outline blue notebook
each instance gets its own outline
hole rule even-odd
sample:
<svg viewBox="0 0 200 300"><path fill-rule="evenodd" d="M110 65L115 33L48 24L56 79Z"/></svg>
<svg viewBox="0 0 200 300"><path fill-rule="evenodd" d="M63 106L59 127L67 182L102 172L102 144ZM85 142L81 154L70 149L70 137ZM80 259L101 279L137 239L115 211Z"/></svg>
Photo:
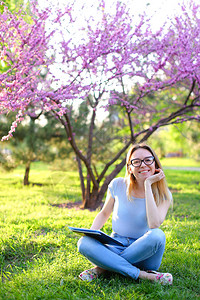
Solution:
<svg viewBox="0 0 200 300"><path fill-rule="evenodd" d="M102 243L105 244L113 245L124 246L121 242L111 237L103 232L99 230L95 230L82 228L70 227L71 226L67 227L74 232L79 234L89 236L98 240Z"/></svg>

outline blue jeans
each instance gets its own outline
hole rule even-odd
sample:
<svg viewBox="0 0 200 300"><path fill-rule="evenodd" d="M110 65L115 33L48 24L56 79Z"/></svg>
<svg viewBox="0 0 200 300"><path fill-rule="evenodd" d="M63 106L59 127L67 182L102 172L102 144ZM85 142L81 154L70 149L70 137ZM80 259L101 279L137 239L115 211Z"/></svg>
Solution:
<svg viewBox="0 0 200 300"><path fill-rule="evenodd" d="M137 239L129 238L121 236L115 233L111 235L118 240L123 243L124 247L122 246L117 246L105 245L98 241L93 238L86 236L82 237L78 242L78 251L83 255L95 265L100 267L106 270L119 273L125 276L128 276L134 279L138 278L140 271L140 269L145 270L157 270L160 266L165 246L165 234L161 229L157 228L155 229L151 229L141 237Z"/></svg>

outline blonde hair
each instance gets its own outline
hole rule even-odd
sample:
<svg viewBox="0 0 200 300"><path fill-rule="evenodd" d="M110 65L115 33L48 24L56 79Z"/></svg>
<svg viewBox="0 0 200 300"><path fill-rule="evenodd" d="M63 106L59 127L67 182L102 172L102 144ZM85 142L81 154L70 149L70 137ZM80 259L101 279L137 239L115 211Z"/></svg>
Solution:
<svg viewBox="0 0 200 300"><path fill-rule="evenodd" d="M162 169L161 163L160 162L156 154L152 149L151 147L145 144L137 144L132 146L129 150L127 154L126 161L126 176L125 174L127 185L127 194L129 201L131 198L131 192L134 188L135 182L136 184L136 179L133 174L130 173L129 168L131 157L134 152L138 149L145 149L149 151L155 159L155 166L156 170L158 168ZM172 201L168 187L165 178L157 182L152 184L152 190L156 204L157 206L164 201Z"/></svg>

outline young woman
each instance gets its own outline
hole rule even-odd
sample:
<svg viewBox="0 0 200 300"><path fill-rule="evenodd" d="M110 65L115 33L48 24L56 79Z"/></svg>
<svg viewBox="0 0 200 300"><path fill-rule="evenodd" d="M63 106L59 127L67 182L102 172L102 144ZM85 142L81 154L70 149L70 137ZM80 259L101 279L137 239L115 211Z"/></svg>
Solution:
<svg viewBox="0 0 200 300"><path fill-rule="evenodd" d="M171 202L172 202L172 196L167 187L165 176L158 158L153 150L147 145L142 144L132 146L127 154L126 169L126 178L116 178L109 184L106 201L102 209L97 215L94 220L91 229L100 230L112 212L112 236L116 239L122 242L124 246L115 246L105 245L98 241L90 237L84 236L78 242L78 250L96 266L83 272L78 276L83 280L90 281L106 271L116 272L134 279L146 279L159 282L162 284L172 284L173 278L170 273L164 273L156 272L160 266L165 246L165 235L159 227L164 221Z"/></svg>

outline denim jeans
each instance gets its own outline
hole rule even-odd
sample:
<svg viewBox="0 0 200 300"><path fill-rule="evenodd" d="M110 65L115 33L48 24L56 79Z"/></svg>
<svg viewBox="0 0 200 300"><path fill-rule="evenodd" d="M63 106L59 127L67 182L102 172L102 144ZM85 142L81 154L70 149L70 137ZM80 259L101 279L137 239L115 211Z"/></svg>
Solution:
<svg viewBox="0 0 200 300"><path fill-rule="evenodd" d="M160 266L165 246L165 235L161 229L155 228L157 229L151 229L147 232L141 237L137 239L129 238L121 236L115 233L111 235L118 240L123 243L124 246L117 246L105 245L98 241L93 238L86 236L82 237L78 242L78 251L83 255L95 265L100 267L106 270L119 273L125 276L128 276L134 279L137 279L141 270L157 270Z"/></svg>

